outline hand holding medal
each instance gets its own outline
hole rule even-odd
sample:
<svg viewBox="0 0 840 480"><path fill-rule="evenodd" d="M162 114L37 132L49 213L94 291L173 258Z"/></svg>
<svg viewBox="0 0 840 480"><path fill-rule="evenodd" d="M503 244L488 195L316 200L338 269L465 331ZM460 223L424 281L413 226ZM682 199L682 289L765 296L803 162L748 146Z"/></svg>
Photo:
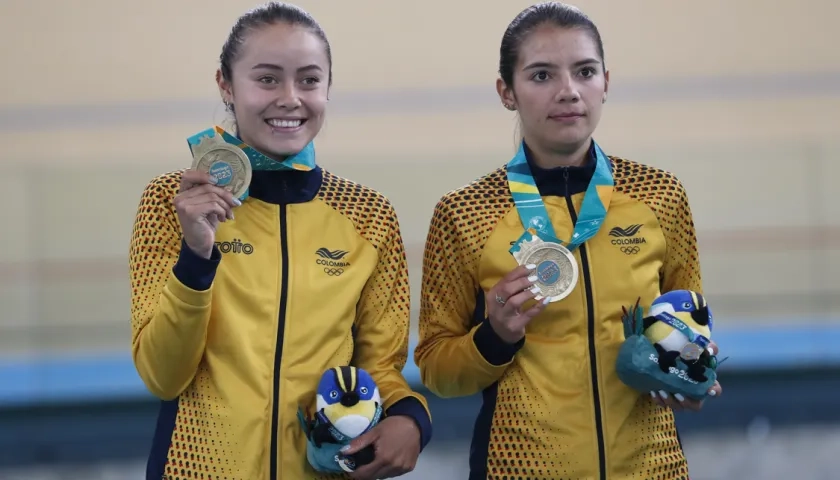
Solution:
<svg viewBox="0 0 840 480"><path fill-rule="evenodd" d="M241 204L233 195L222 187L217 186L217 180L208 173L190 169L183 172L179 194L174 197L173 201L183 233L185 243L195 253L205 258L210 258L215 240L215 232L221 222L233 219L232 208Z"/></svg>
<svg viewBox="0 0 840 480"><path fill-rule="evenodd" d="M183 231L185 243L198 255L210 258L215 240L215 233L220 223L234 218L232 208L241 205L241 201L247 194L251 179L252 170L248 155L241 148L225 141L223 137L223 131L214 128L206 130L189 138L188 142L193 158L191 169L186 170L182 176L180 191L173 200Z"/></svg>
<svg viewBox="0 0 840 480"><path fill-rule="evenodd" d="M253 172L259 170L283 170L308 171L315 167L314 147L311 141L299 152L281 161L277 161L259 152L219 126L215 126L199 132L186 139L193 158L192 166L183 174L180 192L175 198L175 205L184 233L185 242L196 254L209 258L212 252L217 227L220 223L234 218L232 208L240 206L248 196Z"/></svg>
<svg viewBox="0 0 840 480"><path fill-rule="evenodd" d="M536 300L545 300L546 303L559 301L566 297L572 292L578 281L579 271L575 257L570 250L557 241L544 241L536 230L529 229L516 245L519 249L512 252L514 257L520 265L533 266L534 273L533 280L537 295Z"/></svg>
<svg viewBox="0 0 840 480"><path fill-rule="evenodd" d="M538 279L534 274L537 265L523 265L513 270L500 280L487 294L488 302L488 314L490 325L498 336L504 341L512 345L524 337L527 324L538 314L542 311L549 302L549 298L545 298L523 312L521 309L526 302L533 299L539 294L540 290L535 284Z"/></svg>

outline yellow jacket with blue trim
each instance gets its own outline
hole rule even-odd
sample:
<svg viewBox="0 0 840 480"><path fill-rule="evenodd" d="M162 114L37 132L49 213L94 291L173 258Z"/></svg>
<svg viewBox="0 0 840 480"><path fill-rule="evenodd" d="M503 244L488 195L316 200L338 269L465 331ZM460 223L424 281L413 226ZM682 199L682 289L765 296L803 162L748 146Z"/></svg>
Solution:
<svg viewBox="0 0 840 480"><path fill-rule="evenodd" d="M581 479L623 480L633 478L688 479L688 472L671 411L654 405L648 393L634 392L618 379L614 367L623 338L622 306L631 306L639 299L648 306L660 293L675 289L701 290L701 278L692 217L683 185L667 172L619 158L609 158L616 186L602 230L573 253L580 267L580 279L570 296L549 306L527 325L525 338L514 346L500 339L487 321L485 293L517 265L508 250L524 231L508 187L504 167L444 196L435 208L426 243L423 273L419 343L414 353L424 384L434 393L444 398L482 393L483 402L476 421L470 457L470 480ZM595 168L594 155L586 165L545 170L528 161L557 235L561 240L570 238L584 194Z"/></svg>
<svg viewBox="0 0 840 480"><path fill-rule="evenodd" d="M409 415L419 424L423 447L431 437L431 423L425 399L411 390L401 372L408 356L409 304L408 269L396 214L387 199L375 191L317 168L310 171L254 171L249 197L235 211L235 220L222 223L216 234L216 245L209 260L197 256L184 243L172 200L179 188L181 171L163 175L149 183L140 202L130 246L132 349L136 368L149 390L163 400L145 478L174 480L204 478L236 480L324 479L309 467L305 456L306 439L295 415L299 406L314 409L315 391L322 373L330 367L352 364L368 371L379 387L386 415Z"/></svg>

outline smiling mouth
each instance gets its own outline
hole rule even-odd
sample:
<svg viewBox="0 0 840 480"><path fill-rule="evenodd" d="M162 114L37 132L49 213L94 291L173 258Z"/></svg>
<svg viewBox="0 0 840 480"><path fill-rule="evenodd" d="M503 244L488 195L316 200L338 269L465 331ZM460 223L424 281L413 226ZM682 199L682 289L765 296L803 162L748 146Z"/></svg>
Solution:
<svg viewBox="0 0 840 480"><path fill-rule="evenodd" d="M268 119L264 121L273 128L278 129L295 129L301 127L306 121L306 119Z"/></svg>

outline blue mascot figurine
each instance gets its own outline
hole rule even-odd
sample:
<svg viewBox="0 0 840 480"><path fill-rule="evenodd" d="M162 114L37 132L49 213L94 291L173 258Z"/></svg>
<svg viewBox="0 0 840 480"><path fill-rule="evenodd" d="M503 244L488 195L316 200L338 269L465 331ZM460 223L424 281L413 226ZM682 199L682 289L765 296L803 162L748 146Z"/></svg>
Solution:
<svg viewBox="0 0 840 480"><path fill-rule="evenodd" d="M620 349L616 365L617 374L625 384L639 391L666 391L699 400L704 398L716 380L716 370L720 363L709 348L714 324L711 310L702 294L688 290L674 290L661 295L653 301L647 315L643 314L638 302L629 310L625 308L623 318L625 340Z"/></svg>
<svg viewBox="0 0 840 480"><path fill-rule="evenodd" d="M654 301L647 316L643 321L643 331L646 338L653 344L658 354L658 362L662 371L667 373L670 368L675 368L677 358L681 358L687 366L687 373L690 378L699 382L707 381L704 364L710 353L707 349L710 342L713 325L712 314L702 294L686 290L678 290L663 294Z"/></svg>
<svg viewBox="0 0 840 480"><path fill-rule="evenodd" d="M374 457L373 445L351 456L342 454L340 450L354 439L370 430L379 422L383 412L378 387L369 373L362 369L350 366L341 366L327 370L321 377L316 394L316 411L313 418L306 417L300 409L298 415L308 441L307 458L311 466L317 471L324 473L332 473L353 472L357 467L372 462Z"/></svg>

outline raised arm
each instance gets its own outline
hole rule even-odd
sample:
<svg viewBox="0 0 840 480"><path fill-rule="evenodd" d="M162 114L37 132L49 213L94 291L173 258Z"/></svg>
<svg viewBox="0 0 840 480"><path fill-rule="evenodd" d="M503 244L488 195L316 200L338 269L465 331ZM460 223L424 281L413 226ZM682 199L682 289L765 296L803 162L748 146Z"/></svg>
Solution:
<svg viewBox="0 0 840 480"><path fill-rule="evenodd" d="M131 288L132 350L135 366L141 378L151 393L164 400L174 399L191 383L204 352L211 305L212 285L222 254L214 247L209 259L199 256L183 243L180 227L173 204L173 199L179 188L180 174L168 174L153 181L144 190L136 216L130 246L129 265Z"/></svg>

